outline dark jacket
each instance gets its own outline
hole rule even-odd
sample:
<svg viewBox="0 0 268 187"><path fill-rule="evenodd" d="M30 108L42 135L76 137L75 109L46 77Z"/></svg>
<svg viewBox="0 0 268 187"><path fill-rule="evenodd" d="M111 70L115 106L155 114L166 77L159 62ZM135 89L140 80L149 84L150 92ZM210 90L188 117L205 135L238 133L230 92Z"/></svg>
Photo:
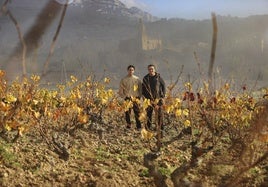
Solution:
<svg viewBox="0 0 268 187"><path fill-rule="evenodd" d="M164 98L166 93L166 88L164 80L161 77L159 73L156 73L155 76L150 76L148 73L145 77L144 75L142 86L142 93L145 98L153 100L161 98Z"/></svg>

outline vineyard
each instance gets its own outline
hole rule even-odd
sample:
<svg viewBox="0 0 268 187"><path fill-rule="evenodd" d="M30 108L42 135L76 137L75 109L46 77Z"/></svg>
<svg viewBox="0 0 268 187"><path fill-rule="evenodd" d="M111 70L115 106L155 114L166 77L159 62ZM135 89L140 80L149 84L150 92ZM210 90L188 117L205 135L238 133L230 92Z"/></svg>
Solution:
<svg viewBox="0 0 268 187"><path fill-rule="evenodd" d="M239 89L233 89L231 82L226 82L211 93L208 83L203 82L202 86L194 89L192 83L186 81L183 85L169 84L167 93L162 110L164 125L164 130L157 128L157 120L154 121L154 129L148 130L125 129L124 112L133 105L131 101L127 102L119 98L116 92L109 88L110 79L97 80L91 75L84 81L80 81L72 75L65 85L58 84L54 89L48 89L40 86L40 77L34 75L8 84L5 78L5 72L1 70L0 75L0 123L0 186L268 186L268 102L267 98L268 90L263 89L260 98L253 97L253 93L244 85ZM141 112L140 119L145 125L146 117L146 107L155 104L145 99L139 102ZM157 108L154 114L158 114Z"/></svg>

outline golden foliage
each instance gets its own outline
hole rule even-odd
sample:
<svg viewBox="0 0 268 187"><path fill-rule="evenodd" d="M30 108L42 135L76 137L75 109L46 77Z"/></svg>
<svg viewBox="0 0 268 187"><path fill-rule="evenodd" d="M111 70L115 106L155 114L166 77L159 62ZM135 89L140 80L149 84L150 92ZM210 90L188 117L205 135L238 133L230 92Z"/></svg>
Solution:
<svg viewBox="0 0 268 187"><path fill-rule="evenodd" d="M157 106L158 100L152 101L148 99L139 99L133 98L130 100L122 101L118 100L115 91L106 87L111 78L104 78L103 82L96 82L89 76L85 82L79 82L77 78L73 76L70 77L70 81L65 85L57 85L57 90L51 90L39 87L40 76L31 75L30 79L24 78L22 82L14 81L11 85L7 85L4 79L5 73L0 70L0 113L2 117L0 122L1 128L8 130L17 130L20 135L27 132L28 128L37 124L41 119L47 122L53 119L55 124L63 125L65 121L70 121L77 118L77 123L84 124L90 122L87 110L92 113L99 114L104 110L108 110L111 112L123 112L132 108L134 103L140 107L140 114L139 118L143 122L147 120L146 109L150 106ZM218 128L227 124L235 129L242 129L249 126L253 118L253 112L258 112L253 106L257 103L250 95L244 91L241 93L232 93L231 86L227 83L223 85L220 89L215 91L214 96L206 95L208 88L207 83L204 83L204 87L199 89L199 94L202 94L202 103L198 101L197 97L193 97L192 100L185 101L182 99L183 93L178 93L176 97L168 93L163 106L164 112L169 116L174 118L177 124L187 127L190 126L209 125L210 119L214 124L214 128ZM149 139L155 135L144 129L142 131L142 138ZM188 82L184 85L187 91L192 91L192 84ZM263 141L267 141L267 136L262 136ZM139 88L135 85L133 89L135 90ZM28 123L26 128L25 123Z"/></svg>

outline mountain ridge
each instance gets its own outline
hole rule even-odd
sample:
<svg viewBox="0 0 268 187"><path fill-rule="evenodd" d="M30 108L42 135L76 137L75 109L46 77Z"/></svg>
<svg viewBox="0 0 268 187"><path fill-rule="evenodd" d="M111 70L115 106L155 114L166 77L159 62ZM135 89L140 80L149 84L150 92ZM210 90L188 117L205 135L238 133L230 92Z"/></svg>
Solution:
<svg viewBox="0 0 268 187"><path fill-rule="evenodd" d="M103 1L97 1L103 4L95 4L93 8L90 3L94 1L85 1L85 6L81 8L77 5L73 5L68 7L49 67L50 76L59 81L60 77L56 77L62 69L63 63L67 72L79 74L83 71L85 75L91 70L101 74L104 69L117 78L124 74L125 67L129 64L135 64L141 75L146 73L145 64L151 63L155 63L161 71L161 75L165 76L171 71L177 71L183 64L185 71L195 75L199 75L196 69L196 63L192 53L196 53L204 69L208 66L212 33L212 23L210 19L202 20L190 20L177 18L161 19L151 22L144 22L145 30L147 34L148 38L159 38L162 42L162 46L161 50L144 51L129 47L128 51L123 47L119 47L122 40L128 42L134 42L140 40L138 34L140 25L138 17L130 18L127 16L117 16L116 13L124 11L135 11L140 9L131 8L125 9L123 4L113 5L118 1L107 0ZM218 35L215 66L220 67L225 76L238 75L243 72L247 78L254 79L259 74L263 80L268 79L268 66L266 62L268 55L266 51L268 48L268 38L267 23L268 15L259 15L243 18L217 15L218 29ZM59 16L50 27L43 35L41 40L39 46L32 55L28 57L28 65L29 73L39 72L47 56L52 39L59 23ZM13 23L9 20L7 16L2 16L0 20L1 27L0 32L1 36L0 41L0 60L5 58L14 46L20 43ZM23 35L27 30L27 26L32 24L30 22L37 15L38 10L33 11L23 10L12 6L12 12L17 19L22 28ZM113 14L106 14L107 10L98 11L102 6L109 7L109 3L113 3L110 7ZM41 3L46 1L40 0ZM80 65L76 65L79 61ZM11 2L20 1L15 0Z"/></svg>
<svg viewBox="0 0 268 187"><path fill-rule="evenodd" d="M85 11L81 9L87 9L87 11L90 11L99 14L108 16L123 17L127 17L131 19L142 19L149 22L158 20L159 18L156 17L147 12L136 7L130 7L128 8L125 4L118 0L78 0L80 1L75 1L72 3L68 5L68 9L80 9L80 11ZM36 12L41 10L42 8L49 0L40 0L36 1L28 0L13 0L8 6L12 9L26 9L29 11L34 11Z"/></svg>

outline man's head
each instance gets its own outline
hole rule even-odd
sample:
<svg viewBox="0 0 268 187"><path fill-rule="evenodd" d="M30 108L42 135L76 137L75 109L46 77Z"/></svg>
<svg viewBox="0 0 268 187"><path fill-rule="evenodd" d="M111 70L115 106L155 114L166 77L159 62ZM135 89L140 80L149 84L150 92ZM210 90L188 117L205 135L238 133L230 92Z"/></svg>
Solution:
<svg viewBox="0 0 268 187"><path fill-rule="evenodd" d="M154 76L156 74L155 65L151 64L149 66L148 64L148 68L147 66L149 74L150 76Z"/></svg>
<svg viewBox="0 0 268 187"><path fill-rule="evenodd" d="M133 75L135 70L135 66L134 65L130 65L127 67L128 75L131 76Z"/></svg>

